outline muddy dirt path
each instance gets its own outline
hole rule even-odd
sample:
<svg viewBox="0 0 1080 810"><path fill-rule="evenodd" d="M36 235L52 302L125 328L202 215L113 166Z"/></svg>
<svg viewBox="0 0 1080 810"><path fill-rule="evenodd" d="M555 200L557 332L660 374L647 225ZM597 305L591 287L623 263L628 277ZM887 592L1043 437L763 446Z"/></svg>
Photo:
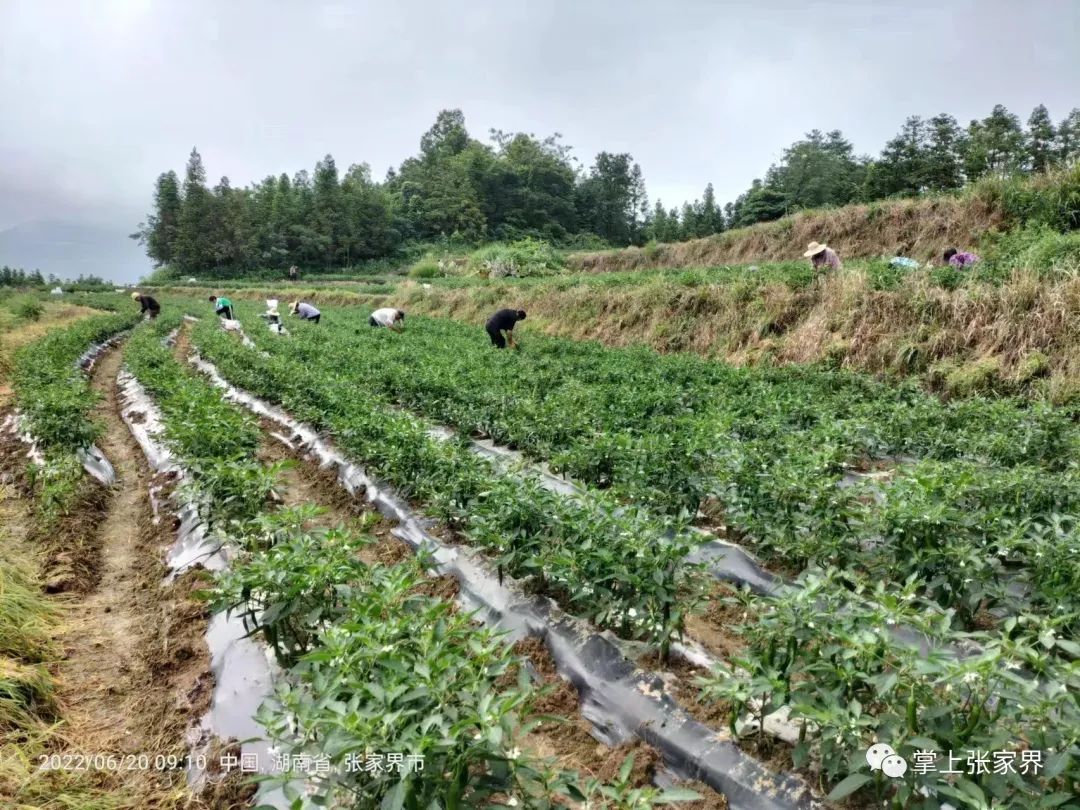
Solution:
<svg viewBox="0 0 1080 810"><path fill-rule="evenodd" d="M203 802L185 794L186 728L208 708L213 683L203 634L208 616L204 606L192 594L205 585L200 572L192 571L170 586L163 586L165 551L173 541L172 520L155 520L149 496L151 474L137 446L120 417L116 379L121 363L120 351L114 348L99 359L92 372L92 386L103 396L94 416L105 426L99 445L116 470L117 483L108 493L104 518L85 530L96 534L100 578L93 589L69 607L61 640L66 657L56 667L63 718L64 755L145 755L151 764L158 755L177 758L180 767L142 766L134 759L130 771L99 770L97 775L105 786L115 786L122 807L206 807Z"/></svg>

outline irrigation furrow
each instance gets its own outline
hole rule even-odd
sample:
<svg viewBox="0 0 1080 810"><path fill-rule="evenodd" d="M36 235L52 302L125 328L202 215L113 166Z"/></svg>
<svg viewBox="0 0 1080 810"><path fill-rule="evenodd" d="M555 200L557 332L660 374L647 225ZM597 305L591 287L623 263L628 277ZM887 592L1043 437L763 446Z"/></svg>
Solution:
<svg viewBox="0 0 1080 810"><path fill-rule="evenodd" d="M94 454L80 456L93 478L110 482L102 487L83 481L94 493L91 511L78 499L51 531L68 556L85 555L90 576L73 584L78 597L69 601L61 638L64 654L54 665L58 678L57 702L63 707L63 724L54 753L65 762L93 762L86 770L98 771L90 780L120 806L160 806L184 789L185 732L207 705L210 693L206 651L200 631L205 608L193 595L200 585L192 576L161 587L161 552L169 537L169 524L156 518L152 492L153 478L122 419L116 381L120 358L116 345L124 338L120 335L88 349L76 365L90 374L87 386L97 394L97 404L84 416L101 426ZM202 795L189 796L191 808L210 807Z"/></svg>
<svg viewBox="0 0 1080 810"><path fill-rule="evenodd" d="M749 552L737 545L720 539L710 532L697 527L689 527L703 538L703 543L686 557L687 562L704 564L709 573L718 580L749 588L752 592L761 596L777 595L795 586L767 569ZM545 464L532 462L519 452L497 444L490 440L464 437L472 452L487 460L503 473L528 476L550 491L571 498L581 498L590 490L587 485L553 473ZM940 645L932 643L916 630L895 625L888 630L898 639L908 644L918 646L925 654L932 650L942 650L955 657L977 654L982 648L977 643L969 641L962 646L955 644ZM691 663L709 669L718 660L699 645L674 644L673 649ZM428 435L440 441L454 441L462 438L456 431L443 425L429 427ZM777 719L770 727L782 738L791 737L792 730L783 719ZM845 485L850 485L861 477L850 473ZM400 412L410 412L399 407Z"/></svg>
<svg viewBox="0 0 1080 810"><path fill-rule="evenodd" d="M263 773L270 773L274 755L271 746L262 740L262 730L254 718L261 703L270 695L274 678L274 666L266 648L249 639L240 617L215 614L205 627L205 642L210 654L209 668L213 675L212 699L188 738L193 763L213 750L215 740L239 739L242 753L255 755ZM158 409L137 379L125 370L120 370L116 379L122 404L121 416L161 483L166 482L179 523L174 542L166 555L169 580L196 566L212 571L228 567L229 550L220 540L209 535L193 500L182 495L180 485L189 477L162 441L163 423ZM264 792L257 797L260 803L283 808L289 805L280 791ZM188 775L189 781L197 790L205 785L208 775L193 765Z"/></svg>
<svg viewBox="0 0 1080 810"><path fill-rule="evenodd" d="M381 513L399 524L395 534L415 549L431 552L441 572L459 580L463 603L486 623L509 631L514 638L538 637L544 640L561 675L576 687L582 699L582 711L603 743L615 746L636 736L657 749L679 777L701 781L726 795L733 808L790 808L810 806L810 789L794 776L774 774L744 752L725 733L710 729L687 715L666 692L663 679L656 673L644 672L627 659L616 640L563 613L549 598L526 595L508 581L502 582L481 557L468 549L447 546L426 530L430 523L417 516L403 499L374 480L308 426L301 423L282 410L228 383L213 365L194 352L189 361L225 393L226 398L287 429L289 442L310 452L322 465L336 470L339 482L351 493L365 497Z"/></svg>

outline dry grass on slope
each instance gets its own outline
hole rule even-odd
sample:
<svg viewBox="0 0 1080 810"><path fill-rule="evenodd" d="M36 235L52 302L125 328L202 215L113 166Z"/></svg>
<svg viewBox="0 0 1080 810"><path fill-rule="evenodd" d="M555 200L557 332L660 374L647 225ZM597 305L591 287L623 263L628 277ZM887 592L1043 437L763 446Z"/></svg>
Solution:
<svg viewBox="0 0 1080 810"><path fill-rule="evenodd" d="M954 195L877 202L801 212L776 221L744 227L702 239L608 251L571 254L566 261L571 271L598 272L772 262L799 259L809 241L826 242L846 258L904 255L924 261L937 258L949 245L962 249L979 246L987 235L1028 225L1044 225L1060 232L1080 227L1080 166L1027 178L986 178Z"/></svg>
<svg viewBox="0 0 1080 810"><path fill-rule="evenodd" d="M847 270L820 278L803 290L777 283L751 288L744 285L706 284L690 287L660 278L625 285L541 284L525 287L497 282L457 289L428 288L406 283L388 300L412 313L452 317L481 324L496 306L518 306L530 312L523 328L575 339L595 339L611 346L645 344L661 351L690 351L739 364L817 362L874 373L921 374L932 387L954 394L1005 392L1040 393L1062 402L1080 391L1080 278L1049 282L1021 272L999 286L974 284L950 291L933 284L924 272L910 274L893 290L875 290L862 270Z"/></svg>
<svg viewBox="0 0 1080 810"><path fill-rule="evenodd" d="M951 245L965 247L975 245L986 231L1002 228L1005 213L990 200L978 198L941 198L846 206L838 209L802 212L778 221L734 230L698 240L595 253L573 254L567 260L571 268L586 272L607 272L656 268L710 266L799 259L806 244L812 241L826 242L844 257L890 255L904 255L923 260L939 257L943 249Z"/></svg>

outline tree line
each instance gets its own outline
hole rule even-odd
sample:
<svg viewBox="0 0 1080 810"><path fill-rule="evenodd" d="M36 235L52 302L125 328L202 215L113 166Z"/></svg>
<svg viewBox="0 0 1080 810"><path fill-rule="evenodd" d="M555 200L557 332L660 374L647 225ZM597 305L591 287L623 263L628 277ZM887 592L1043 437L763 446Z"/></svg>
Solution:
<svg viewBox="0 0 1080 810"><path fill-rule="evenodd" d="M113 283L95 275L84 276L80 274L76 280L62 279L53 274L44 277L39 269L29 272L19 268L15 268L5 265L0 268L0 287L22 288L52 286L59 285L86 287L114 287Z"/></svg>
<svg viewBox="0 0 1080 810"><path fill-rule="evenodd" d="M1055 126L1047 108L1040 104L1033 109L1026 126L1002 105L996 105L986 118L972 121L963 129L952 115L942 113L927 120L915 115L907 118L898 134L887 142L879 157L856 156L851 143L838 131L823 133L815 129L784 151L780 162L772 167L735 201L725 206L725 221L729 228L772 220L797 210L954 190L985 176L1002 177L1040 172L1059 167L1070 167L1080 161L1080 108L1075 108Z"/></svg>
<svg viewBox="0 0 1080 810"><path fill-rule="evenodd" d="M599 153L588 171L581 168L558 134L542 139L530 134L492 131L489 144L470 137L461 110L443 111L421 139L419 153L390 171L383 182L374 181L368 164L354 164L342 176L332 155L327 155L309 172L271 176L246 188L234 188L225 176L211 189L199 151L192 149L183 181L172 171L157 177L153 210L133 237L141 240L154 263L180 273L216 271L220 275L238 274L254 268L298 266L307 269L329 269L396 255L405 246L444 240L461 245L534 236L558 244L629 244L640 239L646 195L641 170L629 154Z"/></svg>
<svg viewBox="0 0 1080 810"><path fill-rule="evenodd" d="M469 136L461 110L442 111L420 141L419 152L376 182L367 163L354 164L341 174L331 154L319 161L311 172L284 173L238 189L225 176L211 188L200 154L193 148L182 180L171 170L156 180L153 210L135 234L155 264L178 274L238 275L260 268L331 269L399 255L410 246L441 242L461 246L534 237L567 247L614 246L702 237L735 227L771 220L800 209L956 189L981 176L1037 172L1080 159L1080 108L1054 126L1046 107L1037 106L1024 129L1017 117L998 104L988 117L963 128L946 113L927 120L912 115L877 158L858 156L840 131L812 131L784 151L781 159L736 200L720 206L710 182L699 199L668 210L660 200L650 206L641 169L629 153L600 152L586 170L558 134L542 139L530 134L492 130L487 144Z"/></svg>
<svg viewBox="0 0 1080 810"><path fill-rule="evenodd" d="M46 284L46 280L38 269L29 273L22 269L9 267L5 265L0 268L0 287L21 287L42 286Z"/></svg>

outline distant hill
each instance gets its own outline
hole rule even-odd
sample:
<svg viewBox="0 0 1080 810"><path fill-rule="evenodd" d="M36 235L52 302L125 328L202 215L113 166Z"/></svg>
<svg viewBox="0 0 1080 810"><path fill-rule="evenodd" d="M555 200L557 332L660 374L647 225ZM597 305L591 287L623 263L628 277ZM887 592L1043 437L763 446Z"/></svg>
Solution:
<svg viewBox="0 0 1080 810"><path fill-rule="evenodd" d="M55 221L41 220L20 224L0 231L0 264L31 270L38 269L46 276L53 274L59 277L73 279L81 275L95 275L117 282L134 282L151 271L152 267L141 246L127 236L135 227L124 229L72 221Z"/></svg>

